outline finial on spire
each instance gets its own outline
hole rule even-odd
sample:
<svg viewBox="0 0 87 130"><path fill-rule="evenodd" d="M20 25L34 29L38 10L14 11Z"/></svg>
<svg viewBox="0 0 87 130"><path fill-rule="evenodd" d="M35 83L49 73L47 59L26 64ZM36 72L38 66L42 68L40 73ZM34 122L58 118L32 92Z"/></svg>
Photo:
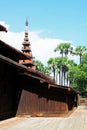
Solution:
<svg viewBox="0 0 87 130"><path fill-rule="evenodd" d="M26 26L28 26L28 18L26 18Z"/></svg>

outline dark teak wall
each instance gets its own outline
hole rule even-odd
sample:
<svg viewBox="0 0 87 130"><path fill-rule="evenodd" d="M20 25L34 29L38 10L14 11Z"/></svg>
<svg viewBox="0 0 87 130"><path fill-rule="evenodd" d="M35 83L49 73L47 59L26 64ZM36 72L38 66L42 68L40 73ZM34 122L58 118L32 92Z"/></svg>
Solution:
<svg viewBox="0 0 87 130"><path fill-rule="evenodd" d="M26 76L22 76L21 78L20 76L20 81L22 88L22 92L20 101L19 106L17 113L17 115L24 115L22 114L26 115L26 114L34 116L47 116L52 114L56 114L67 113L68 111L67 97L66 93L57 88L51 87L52 88L48 88L48 84L46 83L40 83L40 81L33 78L29 78L29 77L27 78Z"/></svg>
<svg viewBox="0 0 87 130"><path fill-rule="evenodd" d="M19 83L18 81L16 69L14 67L10 66L7 64L3 62L0 62L0 120L8 118L15 116L17 109L18 105L21 92L20 88L19 87Z"/></svg>

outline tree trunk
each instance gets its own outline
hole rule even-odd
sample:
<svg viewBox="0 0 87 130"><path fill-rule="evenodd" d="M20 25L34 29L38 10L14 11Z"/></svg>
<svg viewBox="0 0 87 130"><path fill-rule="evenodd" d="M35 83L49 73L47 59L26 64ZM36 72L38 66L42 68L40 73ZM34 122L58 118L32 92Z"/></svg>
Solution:
<svg viewBox="0 0 87 130"><path fill-rule="evenodd" d="M58 82L57 78L58 80L58 72L56 72L56 78L55 82L57 83Z"/></svg>
<svg viewBox="0 0 87 130"><path fill-rule="evenodd" d="M63 78L64 78L63 74L63 70L62 68L62 72L61 81L61 85L63 85Z"/></svg>
<svg viewBox="0 0 87 130"><path fill-rule="evenodd" d="M64 87L65 85L65 71L64 73Z"/></svg>
<svg viewBox="0 0 87 130"><path fill-rule="evenodd" d="M68 74L66 72L66 74L67 80L66 78L67 82L67 86L69 86Z"/></svg>
<svg viewBox="0 0 87 130"><path fill-rule="evenodd" d="M61 83L60 71L59 72L59 86Z"/></svg>
<svg viewBox="0 0 87 130"><path fill-rule="evenodd" d="M53 68L54 80L55 82L55 69Z"/></svg>

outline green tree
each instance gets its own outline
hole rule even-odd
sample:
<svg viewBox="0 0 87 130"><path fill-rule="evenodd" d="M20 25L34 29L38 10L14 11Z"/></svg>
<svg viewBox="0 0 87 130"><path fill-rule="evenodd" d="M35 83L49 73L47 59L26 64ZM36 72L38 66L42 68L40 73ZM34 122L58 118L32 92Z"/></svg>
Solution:
<svg viewBox="0 0 87 130"><path fill-rule="evenodd" d="M63 85L65 85L65 81L67 78L66 79L66 74L68 70L68 65L67 67L68 63L67 58L65 57L61 58L63 57L58 57L54 58L50 58L48 62L48 66L49 66L54 76L54 79L57 84L57 80L58 80L58 84ZM58 77L59 77L59 78L58 79Z"/></svg>
<svg viewBox="0 0 87 130"><path fill-rule="evenodd" d="M80 64L81 62L82 56L84 53L85 51L86 53L87 48L84 46L78 46L77 48L76 46L75 52L74 50L73 54L79 56L80 58Z"/></svg>
<svg viewBox="0 0 87 130"><path fill-rule="evenodd" d="M67 59L68 58L64 57L60 60L62 60L61 65L61 85L65 85L65 77L66 79L65 75L67 71L68 67L67 66Z"/></svg>
<svg viewBox="0 0 87 130"><path fill-rule="evenodd" d="M70 66L68 74L68 77L70 82L70 86L74 86L72 87L77 90L81 93L81 97L82 96L87 96L87 68L87 64L81 64L77 66ZM84 95L83 94L83 92L86 92Z"/></svg>
<svg viewBox="0 0 87 130"><path fill-rule="evenodd" d="M81 64L87 64L87 53L84 53L82 56Z"/></svg>
<svg viewBox="0 0 87 130"><path fill-rule="evenodd" d="M63 57L64 58L58 57L56 57L56 81L57 83L57 78L59 81L60 86L61 85L63 84L63 67L62 67L64 63L64 61L67 59ZM59 79L58 78L59 77Z"/></svg>
<svg viewBox="0 0 87 130"><path fill-rule="evenodd" d="M47 74L45 75L50 76L51 73L49 67L45 66L44 67L44 74Z"/></svg>
<svg viewBox="0 0 87 130"><path fill-rule="evenodd" d="M66 58L68 54L73 52L73 48L70 43L64 43L64 53Z"/></svg>
<svg viewBox="0 0 87 130"><path fill-rule="evenodd" d="M34 63L36 67L36 71L37 70L48 76L50 75L50 70L47 66L43 66L45 65L40 61L38 60L34 60Z"/></svg>
<svg viewBox="0 0 87 130"><path fill-rule="evenodd" d="M36 71L37 70L41 72L45 71L44 70L44 66L42 62L38 60L35 60L34 63L36 67Z"/></svg>
<svg viewBox="0 0 87 130"><path fill-rule="evenodd" d="M61 79L62 81L61 77L62 78L61 75L62 66L61 68L62 64L62 58L61 57L57 57L56 60L56 84L58 81L59 86L61 83ZM59 78L58 79L58 77L59 77Z"/></svg>
<svg viewBox="0 0 87 130"><path fill-rule="evenodd" d="M55 52L58 51L59 51L63 58L64 55L67 57L68 54L73 52L73 46L72 48L70 43L61 43L58 45L57 46L54 50Z"/></svg>
<svg viewBox="0 0 87 130"><path fill-rule="evenodd" d="M69 60L67 59L69 58L66 57L62 58L62 64L61 62L62 70L62 80L61 78L62 83L61 86L63 83L65 87L65 83L67 86L69 81L68 76L68 72L71 66L76 66L76 62L75 64L73 60Z"/></svg>
<svg viewBox="0 0 87 130"><path fill-rule="evenodd" d="M57 58L50 58L48 61L48 65L52 72L53 73L54 81L56 80L56 75L57 63Z"/></svg>
<svg viewBox="0 0 87 130"><path fill-rule="evenodd" d="M55 52L58 51L59 51L63 58L64 50L64 44L62 43L58 45L54 50Z"/></svg>
<svg viewBox="0 0 87 130"><path fill-rule="evenodd" d="M68 76L69 82L69 86L74 86L75 85L74 78L75 73L78 71L78 67L73 65L69 66Z"/></svg>
<svg viewBox="0 0 87 130"><path fill-rule="evenodd" d="M80 70L78 71L77 72L74 76L74 82L76 83L75 86L76 84L76 89L82 93L82 92L87 91L87 72L85 72Z"/></svg>

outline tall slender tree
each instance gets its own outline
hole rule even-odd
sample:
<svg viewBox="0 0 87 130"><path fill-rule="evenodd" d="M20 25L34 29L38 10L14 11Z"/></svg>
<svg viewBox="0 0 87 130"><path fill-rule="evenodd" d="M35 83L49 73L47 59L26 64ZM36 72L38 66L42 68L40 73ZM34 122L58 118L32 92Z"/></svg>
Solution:
<svg viewBox="0 0 87 130"><path fill-rule="evenodd" d="M54 81L56 81L56 76L57 64L57 58L50 58L48 61L48 65L51 70L53 73Z"/></svg>
<svg viewBox="0 0 87 130"><path fill-rule="evenodd" d="M62 72L61 76L62 74L61 81L61 85L64 85L65 87L65 81L66 77L65 76L68 69L67 64L67 57L63 57L62 59L61 68Z"/></svg>
<svg viewBox="0 0 87 130"><path fill-rule="evenodd" d="M54 50L55 52L58 51L59 51L62 57L64 57L65 54L66 58L68 54L73 52L73 48L70 43L61 43L58 45L57 46Z"/></svg>
<svg viewBox="0 0 87 130"><path fill-rule="evenodd" d="M71 86L73 81L75 70L76 72L77 64L72 60L68 60L67 65L68 69L67 76L67 85L70 85Z"/></svg>
<svg viewBox="0 0 87 130"><path fill-rule="evenodd" d="M58 45L57 46L54 50L55 52L58 51L59 51L63 58L64 50L64 45L65 44L61 43Z"/></svg>
<svg viewBox="0 0 87 130"><path fill-rule="evenodd" d="M58 79L58 85L59 83L61 86L62 79L62 64L63 58L59 57L57 57L56 60L57 67L56 70L56 83ZM59 77L60 78L58 78L58 77Z"/></svg>
<svg viewBox="0 0 87 130"><path fill-rule="evenodd" d="M78 55L80 58L80 65L81 63L82 55L85 54L83 53L87 51L87 48L84 46L77 46L74 52L73 53L74 55Z"/></svg>
<svg viewBox="0 0 87 130"><path fill-rule="evenodd" d="M70 43L64 43L64 53L66 58L68 54L73 52L73 48Z"/></svg>

